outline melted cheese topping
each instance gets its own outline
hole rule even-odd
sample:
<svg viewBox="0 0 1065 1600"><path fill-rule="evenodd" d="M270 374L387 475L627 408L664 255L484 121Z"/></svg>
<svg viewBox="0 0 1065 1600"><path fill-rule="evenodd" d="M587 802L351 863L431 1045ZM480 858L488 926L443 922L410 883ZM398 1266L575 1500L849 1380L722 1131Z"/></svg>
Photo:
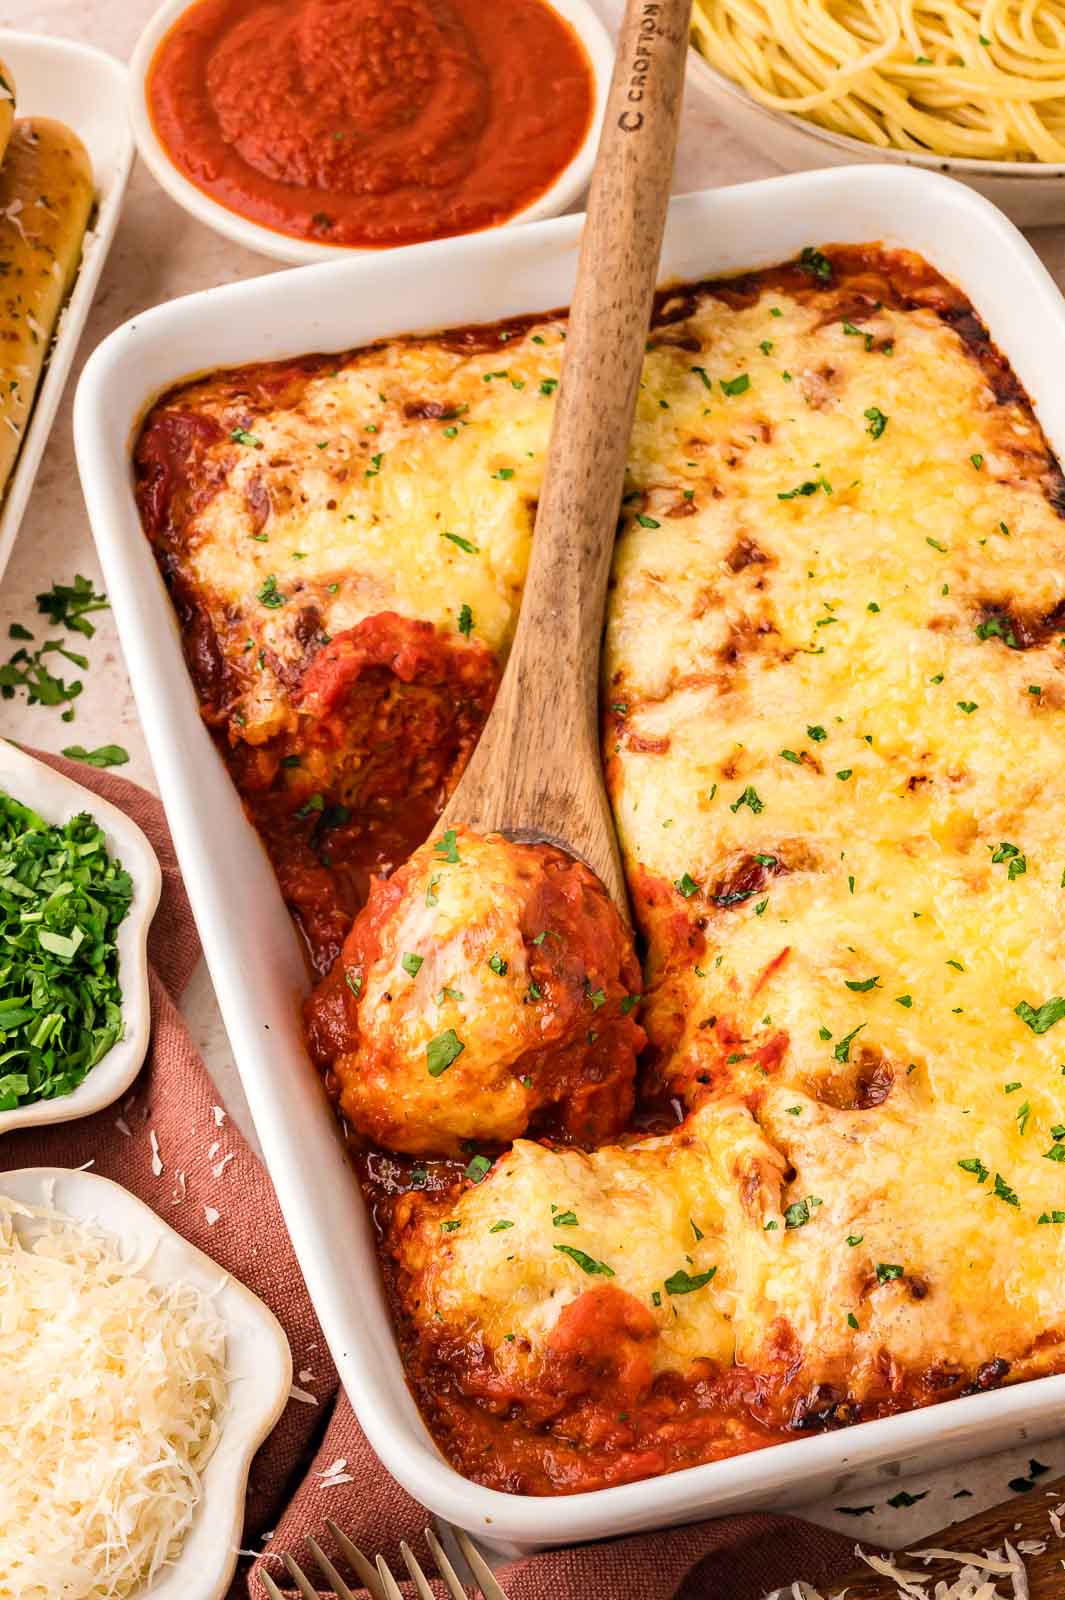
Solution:
<svg viewBox="0 0 1065 1600"><path fill-rule="evenodd" d="M605 753L622 843L650 945L645 1015L662 1081L701 1109L674 1135L587 1159L519 1146L455 1212L463 1226L437 1243L426 1305L449 1321L517 1334L521 1354L497 1345L496 1363L541 1362L562 1306L596 1281L556 1251L551 1203L577 1210L584 1250L662 1320L655 1364L685 1372L698 1352L777 1378L789 1410L824 1391L888 1405L949 1389L996 1358L1014 1377L1051 1369L1065 1320L1065 1036L1032 1015L1061 989L1065 704L1061 628L1043 624L1065 598L1065 525L1047 497L1045 442L1025 405L996 398L987 371L933 308L866 307L858 327L825 296L767 292L738 307L706 295L645 363L604 653ZM680 1305L665 1289L687 1231L688 1255L717 1275ZM682 1153L698 1137L698 1198ZM495 1215L513 1215L519 1233L489 1234ZM695 1251L688 1217L705 1232Z"/></svg>
<svg viewBox="0 0 1065 1600"><path fill-rule="evenodd" d="M564 336L559 322L544 321L500 349L470 353L452 349L437 339L401 341L355 354L302 384L297 402L237 399L211 382L182 391L181 404L220 422L224 437L210 449L207 477L217 476L219 485L183 529L182 582L212 623L241 691L229 707L235 735L255 743L280 730L288 720L287 670L306 661L306 611L312 608L317 632L333 636L380 612L392 610L433 623L446 632L463 631L503 655L510 643L526 566ZM418 415L428 397L435 416Z"/></svg>
<svg viewBox="0 0 1065 1600"><path fill-rule="evenodd" d="M0 1372L0 1595L26 1600L115 1600L139 1590L177 1556L201 1496L201 1473L217 1442L225 1399L225 1328L201 1291L179 1281L161 1289L141 1274L142 1263L123 1259L114 1241L49 1212L34 1211L0 1198Z"/></svg>

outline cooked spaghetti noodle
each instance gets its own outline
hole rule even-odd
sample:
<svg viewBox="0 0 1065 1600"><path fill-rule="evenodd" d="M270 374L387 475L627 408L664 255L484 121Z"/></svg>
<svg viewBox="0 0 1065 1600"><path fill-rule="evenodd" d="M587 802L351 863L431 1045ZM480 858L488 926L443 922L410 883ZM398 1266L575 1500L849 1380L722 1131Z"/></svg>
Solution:
<svg viewBox="0 0 1065 1600"><path fill-rule="evenodd" d="M879 146L952 157L1065 163L1065 0L694 0L693 41L709 63L768 108L802 116L831 131Z"/></svg>

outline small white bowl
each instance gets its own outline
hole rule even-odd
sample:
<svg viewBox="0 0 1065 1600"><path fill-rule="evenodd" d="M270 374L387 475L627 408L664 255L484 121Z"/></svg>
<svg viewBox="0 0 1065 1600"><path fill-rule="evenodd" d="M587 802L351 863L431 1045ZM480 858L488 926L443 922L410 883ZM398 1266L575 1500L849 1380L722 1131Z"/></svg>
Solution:
<svg viewBox="0 0 1065 1600"><path fill-rule="evenodd" d="M301 265L366 254L381 255L389 246L370 249L300 239L258 224L225 207L195 185L177 167L156 134L148 107L147 84L149 69L161 40L188 7L191 0L164 0L142 31L131 57L129 72L129 109L134 138L141 157L164 190L188 212L216 232L249 249L290 264ZM532 204L492 227L505 227L556 216L573 207L589 185L595 161L613 65L613 45L606 29L588 0L545 0L570 25L581 40L589 60L594 83L595 102L591 124L581 147L553 184Z"/></svg>
<svg viewBox="0 0 1065 1600"><path fill-rule="evenodd" d="M28 1168L0 1174L0 1194L23 1204L48 1207L118 1238L130 1252L150 1252L142 1273L161 1286L180 1279L209 1294L225 1327L228 1400L217 1445L203 1473L203 1496L177 1559L159 1572L149 1587L137 1590L130 1600L222 1600L233 1578L243 1525L246 1489L252 1457L282 1414L292 1383L292 1359L286 1335L271 1311L250 1291L161 1220L147 1205L116 1183L87 1171L52 1168ZM33 1219L15 1219L16 1231L32 1238Z"/></svg>
<svg viewBox="0 0 1065 1600"><path fill-rule="evenodd" d="M1065 164L1024 163L939 156L881 147L824 129L804 117L769 109L711 65L694 46L688 52L687 84L711 107L718 118L785 171L806 171L857 163L905 165L942 173L966 184L996 204L1017 226L1036 227L1065 222Z"/></svg>
<svg viewBox="0 0 1065 1600"><path fill-rule="evenodd" d="M62 824L80 812L89 812L103 829L109 854L120 861L133 878L133 900L117 936L124 1034L70 1094L0 1112L0 1134L24 1126L58 1124L102 1110L124 1094L138 1074L146 1053L151 1028L146 945L148 932L161 893L161 872L155 853L141 829L118 808L0 738L0 790L37 812L50 824Z"/></svg>

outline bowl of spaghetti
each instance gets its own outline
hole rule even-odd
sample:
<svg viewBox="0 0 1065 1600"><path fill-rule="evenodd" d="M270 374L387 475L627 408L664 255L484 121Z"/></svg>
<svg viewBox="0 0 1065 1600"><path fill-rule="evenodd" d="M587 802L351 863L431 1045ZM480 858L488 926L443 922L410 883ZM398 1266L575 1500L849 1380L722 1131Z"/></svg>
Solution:
<svg viewBox="0 0 1065 1600"><path fill-rule="evenodd" d="M1065 221L1065 4L1060 0L694 0L689 83L712 102L717 115L786 170L807 169L863 161L899 162L945 172L978 189L1022 226Z"/></svg>

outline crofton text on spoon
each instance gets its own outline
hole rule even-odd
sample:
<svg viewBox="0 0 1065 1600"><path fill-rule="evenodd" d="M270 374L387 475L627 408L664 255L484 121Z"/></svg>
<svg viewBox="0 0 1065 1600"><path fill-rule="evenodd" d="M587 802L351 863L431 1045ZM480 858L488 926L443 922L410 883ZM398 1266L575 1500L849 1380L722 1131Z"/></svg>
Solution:
<svg viewBox="0 0 1065 1600"><path fill-rule="evenodd" d="M558 844L591 866L621 908L627 904L614 829L603 785L598 733L598 665L604 603L673 168L692 0L628 0L589 203L532 552L515 638L497 699L475 752L440 822Z"/></svg>

